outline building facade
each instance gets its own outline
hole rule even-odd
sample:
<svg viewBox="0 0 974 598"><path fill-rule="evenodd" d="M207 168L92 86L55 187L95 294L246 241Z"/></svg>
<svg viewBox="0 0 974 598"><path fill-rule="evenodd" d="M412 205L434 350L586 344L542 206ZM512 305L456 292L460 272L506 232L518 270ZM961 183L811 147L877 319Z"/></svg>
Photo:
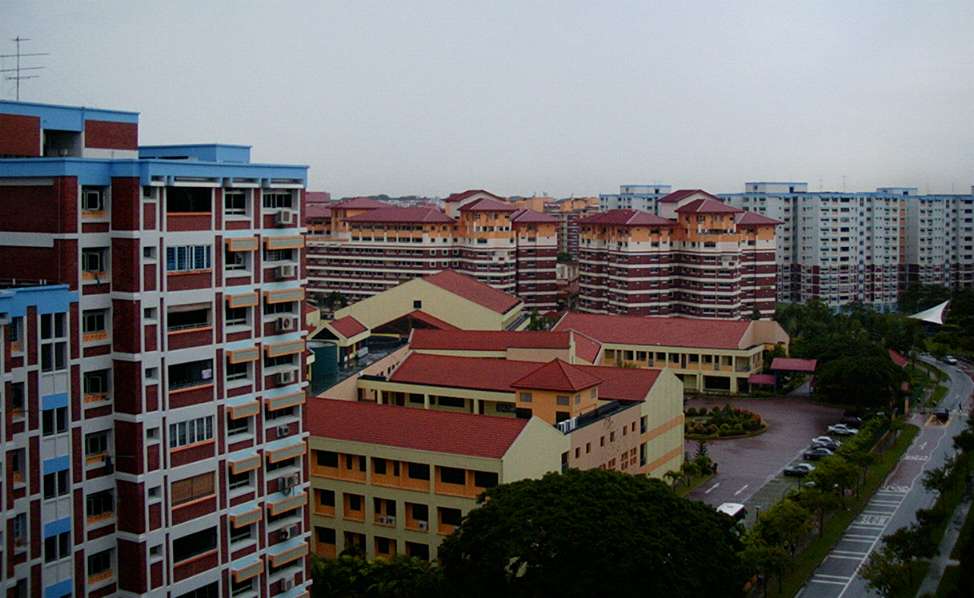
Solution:
<svg viewBox="0 0 974 598"><path fill-rule="evenodd" d="M42 531L45 551L43 570L27 578L30 596L287 596L305 595L309 583L306 559L308 528L303 402L306 386L302 207L307 167L249 163L249 147L220 145L138 146L138 114L0 101L0 223L0 279L40 279L64 285L77 296L54 340L64 337L70 354L65 386L39 396L41 406L70 413L70 434L62 441L71 451L72 509L62 512L59 498L39 505L69 519ZM27 569L15 567L5 583L19 584ZM45 340L43 319L40 339L43 361Z"/></svg>
<svg viewBox="0 0 974 598"><path fill-rule="evenodd" d="M336 293L351 303L373 296L406 281L449 269L471 276L501 291L520 296L529 309L554 309L556 293L557 220L551 216L523 209L485 191L470 191L452 196L445 201L443 210L434 206L393 207L370 199L357 199L334 202L326 216L322 215L309 221L309 292L320 304Z"/></svg>
<svg viewBox="0 0 974 598"><path fill-rule="evenodd" d="M620 185L620 192L616 194L600 194L599 199L599 210L604 211L623 209L628 209L657 214L657 202L662 198L670 193L672 189L669 184L631 184L627 185Z"/></svg>
<svg viewBox="0 0 974 598"><path fill-rule="evenodd" d="M578 310L586 312L637 315L684 315L690 317L723 318L771 317L774 312L775 292L775 220L727 205L702 190L676 191L660 199L657 208L660 215L625 209L598 213L581 220L581 236Z"/></svg>

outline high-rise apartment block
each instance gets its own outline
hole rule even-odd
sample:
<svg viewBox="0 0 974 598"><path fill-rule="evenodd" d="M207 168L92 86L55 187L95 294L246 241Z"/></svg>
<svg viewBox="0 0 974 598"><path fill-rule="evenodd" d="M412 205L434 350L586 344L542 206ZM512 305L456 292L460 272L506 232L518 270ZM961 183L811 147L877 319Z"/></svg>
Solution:
<svg viewBox="0 0 974 598"><path fill-rule="evenodd" d="M779 220L776 254L779 302L802 302L818 299L835 308L858 302L888 311L896 306L899 294L912 283L933 284L961 288L974 286L974 195L920 195L914 187L883 187L874 192L809 192L804 182L747 182L743 193L721 195L728 204Z"/></svg>
<svg viewBox="0 0 974 598"><path fill-rule="evenodd" d="M518 295L529 309L548 310L556 307L555 263L557 256L557 220L549 215L519 208L504 199L484 191L467 191L446 198L443 210L433 206L394 207L374 200L363 198L332 202L326 219L323 214L309 222L309 291L321 301L335 292L352 302L369 297L411 279L450 269L469 275L501 291Z"/></svg>
<svg viewBox="0 0 974 598"><path fill-rule="evenodd" d="M710 318L747 318L757 314L765 318L773 316L775 297L775 229L777 220L730 206L702 190L681 190L660 198L656 210L660 215L629 209L612 210L588 216L580 221L580 264L578 309L585 312L636 315L679 315Z"/></svg>
<svg viewBox="0 0 974 598"><path fill-rule="evenodd" d="M3 326L3 514L2 583L8 596L166 596L171 597L304 596L309 583L306 559L308 534L306 438L303 408L306 387L302 207L307 167L251 164L249 147L224 145L139 146L137 113L13 102L0 103L0 279L35 280L64 285L52 290L22 288L0 298Z"/></svg>
<svg viewBox="0 0 974 598"><path fill-rule="evenodd" d="M631 185L621 185L619 194L600 194L599 199L599 204L602 211L621 209L629 209L657 214L657 202L665 196L671 193L672 187L666 184L629 184Z"/></svg>

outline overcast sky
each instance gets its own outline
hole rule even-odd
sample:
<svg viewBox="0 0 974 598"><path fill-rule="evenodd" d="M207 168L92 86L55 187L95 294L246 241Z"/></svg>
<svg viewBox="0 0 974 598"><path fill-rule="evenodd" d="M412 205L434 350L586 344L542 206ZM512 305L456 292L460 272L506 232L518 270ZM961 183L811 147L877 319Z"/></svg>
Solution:
<svg viewBox="0 0 974 598"><path fill-rule="evenodd" d="M172 1L62 2L0 0L0 53L12 53L15 34L33 38L24 51L47 51L41 78L24 82L21 99L141 111L140 143L225 142L251 144L255 161L310 164L311 188L342 196L380 193L441 195L479 186L501 194L581 195L615 191L621 183L660 182L721 192L742 190L744 180L805 180L811 188L841 189L868 190L883 185L912 185L931 192L969 192L974 177L974 2L781 2L447 1L320 2ZM0 97L13 99L13 84L3 81Z"/></svg>

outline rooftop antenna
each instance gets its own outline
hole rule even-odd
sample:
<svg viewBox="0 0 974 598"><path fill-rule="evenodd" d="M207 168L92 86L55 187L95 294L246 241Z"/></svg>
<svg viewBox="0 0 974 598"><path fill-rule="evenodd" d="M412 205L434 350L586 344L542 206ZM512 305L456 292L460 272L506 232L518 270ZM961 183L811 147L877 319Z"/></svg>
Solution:
<svg viewBox="0 0 974 598"><path fill-rule="evenodd" d="M0 73L14 73L14 75L4 75L5 80L15 80L16 88L16 93L15 100L20 101L20 84L21 80L40 78L39 75L28 74L23 76L22 71L27 71L42 70L45 66L21 66L21 58L28 57L46 56L50 53L21 53L21 43L30 41L30 38L25 38L18 36L10 40L15 42L16 46L16 53L0 55L0 58L15 58L15 68L0 69Z"/></svg>

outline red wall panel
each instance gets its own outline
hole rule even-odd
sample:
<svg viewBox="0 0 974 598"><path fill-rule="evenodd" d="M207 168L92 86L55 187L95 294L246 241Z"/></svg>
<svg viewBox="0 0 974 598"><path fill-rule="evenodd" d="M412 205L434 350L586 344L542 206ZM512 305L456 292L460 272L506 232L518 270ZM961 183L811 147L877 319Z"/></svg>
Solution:
<svg viewBox="0 0 974 598"><path fill-rule="evenodd" d="M134 150L138 149L138 125L134 123L124 123L95 120L85 120L85 146L88 148Z"/></svg>
<svg viewBox="0 0 974 598"><path fill-rule="evenodd" d="M39 157L41 148L41 137L40 118L35 116L0 114L0 156L13 157Z"/></svg>

